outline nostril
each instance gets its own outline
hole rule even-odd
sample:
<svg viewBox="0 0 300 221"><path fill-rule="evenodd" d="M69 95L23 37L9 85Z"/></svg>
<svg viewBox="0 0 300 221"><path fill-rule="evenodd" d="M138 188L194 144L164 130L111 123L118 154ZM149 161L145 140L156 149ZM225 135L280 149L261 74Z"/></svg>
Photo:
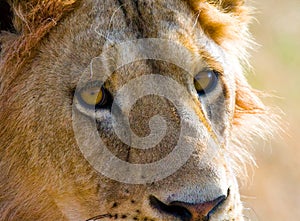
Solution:
<svg viewBox="0 0 300 221"><path fill-rule="evenodd" d="M226 199L226 196L224 195L221 196L211 201L195 204L188 203L182 202L171 202L170 205L174 205L181 206L185 208L191 213L192 217L191 221L205 221L209 220L209 218L219 207Z"/></svg>
<svg viewBox="0 0 300 221"><path fill-rule="evenodd" d="M179 218L183 221L191 221L192 219L192 215L189 211L189 210L182 206L178 205L168 205L162 202L155 197L154 196L150 196L149 198L150 204L151 206L161 212L168 213L166 214L172 215Z"/></svg>
<svg viewBox="0 0 300 221"><path fill-rule="evenodd" d="M150 199L150 204L156 209L160 211L174 216L179 218L183 221L205 221L209 220L209 218L223 203L226 199L227 197L223 195L211 201L196 204L177 201L172 202L168 205L162 202L155 197L154 196L150 196L149 201Z"/></svg>

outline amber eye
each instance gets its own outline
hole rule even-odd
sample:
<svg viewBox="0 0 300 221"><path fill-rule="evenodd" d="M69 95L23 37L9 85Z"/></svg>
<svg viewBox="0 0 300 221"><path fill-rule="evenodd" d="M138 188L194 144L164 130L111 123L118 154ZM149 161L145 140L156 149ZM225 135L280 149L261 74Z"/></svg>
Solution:
<svg viewBox="0 0 300 221"><path fill-rule="evenodd" d="M94 85L90 85L86 87L81 89L78 94L78 96L77 96L80 103L89 108L102 108L106 106L110 97L107 90L102 86Z"/></svg>
<svg viewBox="0 0 300 221"><path fill-rule="evenodd" d="M217 87L218 79L218 75L216 71L210 70L206 70L208 71L202 71L197 74L194 78L194 85L198 95L202 95L206 93L208 93L215 89L216 85Z"/></svg>

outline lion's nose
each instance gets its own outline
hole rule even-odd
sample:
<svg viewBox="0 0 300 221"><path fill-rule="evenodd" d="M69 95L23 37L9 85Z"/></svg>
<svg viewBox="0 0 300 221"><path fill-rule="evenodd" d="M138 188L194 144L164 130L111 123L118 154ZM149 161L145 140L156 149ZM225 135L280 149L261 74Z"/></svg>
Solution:
<svg viewBox="0 0 300 221"><path fill-rule="evenodd" d="M175 201L176 202L172 202L168 205L172 206L176 206L179 209L185 210L189 212L191 216L189 219L185 218L182 220L197 221L208 220L210 215L225 201L226 197L227 196L223 195L211 201L195 204L188 203Z"/></svg>
<svg viewBox="0 0 300 221"><path fill-rule="evenodd" d="M161 212L180 218L183 221L205 221L209 220L210 215L226 200L226 197L227 196L223 195L211 201L195 204L177 201L172 202L168 204L168 205L162 202L155 197L154 196L150 196L150 204L155 208Z"/></svg>

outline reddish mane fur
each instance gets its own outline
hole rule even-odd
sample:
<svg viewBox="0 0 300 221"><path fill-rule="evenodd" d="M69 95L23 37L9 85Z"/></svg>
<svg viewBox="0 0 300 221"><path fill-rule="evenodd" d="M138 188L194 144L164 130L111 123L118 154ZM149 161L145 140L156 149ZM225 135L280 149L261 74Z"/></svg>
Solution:
<svg viewBox="0 0 300 221"><path fill-rule="evenodd" d="M221 44L225 40L231 39L232 40L239 40L244 37L240 32L240 28L248 24L249 18L248 16L249 12L249 8L243 6L243 2L238 0L217 0L211 1L203 0L187 0L187 1L195 12L198 14L199 23L206 34L212 38L216 43Z"/></svg>
<svg viewBox="0 0 300 221"><path fill-rule="evenodd" d="M10 79L12 79L19 73L26 63L28 63L34 55L34 50L45 35L54 27L55 27L60 20L74 9L79 1L77 0L48 0L26 1L17 0L19 1L11 1L10 4L16 16L14 18L14 26L17 32L20 33L17 37L12 38L8 48L2 48L5 52L5 56L1 62L0 66L2 71L10 74ZM11 82L2 82L4 87L8 87ZM0 38L0 42L5 36Z"/></svg>

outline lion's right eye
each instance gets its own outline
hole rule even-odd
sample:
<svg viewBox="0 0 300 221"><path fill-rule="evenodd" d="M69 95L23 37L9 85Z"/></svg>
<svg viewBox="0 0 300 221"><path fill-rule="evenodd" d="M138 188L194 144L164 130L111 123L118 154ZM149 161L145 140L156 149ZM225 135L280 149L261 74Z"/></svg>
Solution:
<svg viewBox="0 0 300 221"><path fill-rule="evenodd" d="M194 85L197 92L199 96L204 95L202 94L208 93L215 89L218 83L218 74L216 71L210 70L206 70L208 71L202 71L195 76L194 79Z"/></svg>
<svg viewBox="0 0 300 221"><path fill-rule="evenodd" d="M97 83L92 83L81 89L79 91L77 94L78 101L85 107L92 109L106 108L111 102L111 98L110 94L104 87L104 86L99 83L95 82Z"/></svg>

